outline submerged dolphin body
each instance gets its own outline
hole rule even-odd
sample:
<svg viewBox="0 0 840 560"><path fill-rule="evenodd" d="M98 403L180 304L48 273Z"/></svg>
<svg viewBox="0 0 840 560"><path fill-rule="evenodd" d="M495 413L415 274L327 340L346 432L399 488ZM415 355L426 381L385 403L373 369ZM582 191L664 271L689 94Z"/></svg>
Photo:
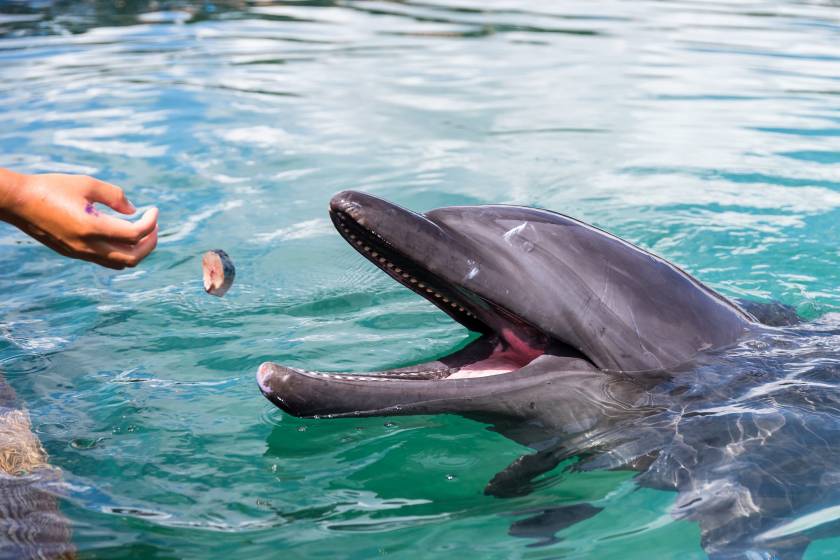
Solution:
<svg viewBox="0 0 840 560"><path fill-rule="evenodd" d="M60 471L47 463L47 457L36 435L32 432L28 412L21 407L14 391L0 374L0 559L28 560L32 559L73 560L76 556L72 543L70 522L61 514L54 489L62 484Z"/></svg>
<svg viewBox="0 0 840 560"><path fill-rule="evenodd" d="M822 448L820 460L802 461L817 444L824 448L832 436L819 431L839 428L821 415L820 398L830 411L840 409L840 396L824 389L832 383L796 378L780 348L798 343L801 360L795 372L827 376L839 373L835 364L804 359L840 334L840 330L825 324L801 327L792 311L780 305L734 304L670 263L601 230L554 212L513 206L448 207L418 214L367 194L349 191L337 194L330 203L330 217L341 235L360 253L400 283L428 299L462 325L483 335L461 350L431 362L385 371L356 374L328 374L264 363L256 374L262 394L283 410L301 417L327 417L454 413L488 423L505 436L536 449L536 453L522 457L492 479L485 492L499 496L527 493L531 480L571 457L581 458L574 468L634 468L640 485L679 491L673 515L700 523L703 546L712 558L800 558L810 540L826 527L825 515L803 527L790 519L832 509L840 499L829 483L840 478L840 453ZM547 544L556 530L599 511L586 503L541 512L529 523L518 522L511 533L533 535L546 528ZM815 387L823 387L821 397L810 394Z"/></svg>

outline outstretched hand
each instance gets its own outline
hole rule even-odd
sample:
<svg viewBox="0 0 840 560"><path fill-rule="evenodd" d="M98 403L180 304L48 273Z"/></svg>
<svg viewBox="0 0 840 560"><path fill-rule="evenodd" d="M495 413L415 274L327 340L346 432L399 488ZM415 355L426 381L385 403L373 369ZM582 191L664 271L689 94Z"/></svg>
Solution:
<svg viewBox="0 0 840 560"><path fill-rule="evenodd" d="M32 237L63 255L96 263L109 268L118 269L135 266L153 250L157 243L158 228L157 223L158 212L155 207L147 211L135 222L99 212L93 204L101 203L122 214L133 214L135 209L125 196L121 188L87 176L58 174L22 175L0 169L0 218L13 224Z"/></svg>

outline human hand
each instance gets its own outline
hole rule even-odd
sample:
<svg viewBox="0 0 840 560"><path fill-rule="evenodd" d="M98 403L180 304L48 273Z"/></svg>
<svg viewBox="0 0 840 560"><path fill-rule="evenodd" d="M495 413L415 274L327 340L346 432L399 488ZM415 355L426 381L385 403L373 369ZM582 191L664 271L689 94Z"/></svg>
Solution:
<svg viewBox="0 0 840 560"><path fill-rule="evenodd" d="M13 224L35 239L63 255L92 262L116 270L135 266L153 250L157 243L158 228L157 223L158 212L156 207L146 211L138 221L134 222L101 213L95 208L94 203L101 203L123 214L133 214L135 210L120 188L88 176L58 174L24 175L0 169L0 218Z"/></svg>

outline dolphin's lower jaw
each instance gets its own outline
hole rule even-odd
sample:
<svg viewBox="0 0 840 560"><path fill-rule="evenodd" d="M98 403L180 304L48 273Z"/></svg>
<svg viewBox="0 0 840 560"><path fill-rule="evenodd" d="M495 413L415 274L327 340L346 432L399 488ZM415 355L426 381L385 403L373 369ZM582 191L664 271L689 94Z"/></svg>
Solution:
<svg viewBox="0 0 840 560"><path fill-rule="evenodd" d="M485 335L460 350L434 361L390 370L361 373L329 373L309 371L268 362L262 364L257 373L258 384L263 394L278 407L291 414L302 417L324 417L414 414L429 414L439 412L489 412L487 401L493 410L505 410L504 414L511 414L511 410L497 404L493 396L503 392L510 394L565 371L596 373L595 368L584 359L541 352L531 360L501 349L503 345L495 335Z"/></svg>
<svg viewBox="0 0 840 560"><path fill-rule="evenodd" d="M589 400L602 402L604 389L615 382L581 359L543 355L517 371L478 378L453 378L446 367L431 367L423 372L419 367L362 374L339 374L307 371L267 362L261 365L256 378L261 391L272 403L292 415L309 418L327 418L440 413L454 413L481 418L511 418L523 420L547 414L546 407L558 408L552 414L566 415L561 421L547 423L565 426L581 423L581 419L568 417L580 414L575 405L565 407L555 399L548 403L544 397L546 391L554 393L553 383L578 402ZM591 399L581 397L586 394L593 395Z"/></svg>
<svg viewBox="0 0 840 560"><path fill-rule="evenodd" d="M406 377L399 379L384 372L380 374L359 374L349 375L312 372L267 362L260 366L257 376L259 386L264 395L278 407L295 416L311 418L325 417L364 416L379 414L399 414L404 406L414 414L422 413L441 412L440 407L432 407L434 403L440 404L441 399L453 396L452 391L435 383L433 378L434 372L430 372L429 377Z"/></svg>
<svg viewBox="0 0 840 560"><path fill-rule="evenodd" d="M269 362L263 363L257 373L257 382L263 394L278 407L293 415L301 417L333 417L414 414L486 412L500 408L493 395L503 391L508 394L525 386L532 387L539 380L532 374L537 371L546 374L568 370L586 372L596 372L591 364L577 357L561 356L535 350L533 358L525 353L510 350L496 335L485 335L458 351L434 361L390 370L361 373L329 373L310 371Z"/></svg>

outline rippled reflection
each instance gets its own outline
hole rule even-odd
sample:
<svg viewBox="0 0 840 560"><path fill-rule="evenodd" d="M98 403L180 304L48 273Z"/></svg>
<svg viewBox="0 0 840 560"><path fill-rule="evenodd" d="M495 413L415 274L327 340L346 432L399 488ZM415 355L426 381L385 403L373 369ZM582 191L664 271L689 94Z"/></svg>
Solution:
<svg viewBox="0 0 840 560"><path fill-rule="evenodd" d="M325 215L328 196L344 187L364 189L413 208L496 202L546 206L597 224L676 262L729 296L781 300L820 324L777 351L790 358L784 368L767 369L755 351L755 374L768 376L734 395L708 394L703 415L683 417L673 410L661 419L735 428L748 408L756 430L776 430L780 398L793 408L780 433L802 435L801 443L780 447L778 461L811 451L808 425L834 430L830 416L807 404L836 384L824 350L838 348L831 313L840 311L837 240L840 236L840 10L832 2L538 2L435 0L420 2L127 2L16 1L0 3L0 163L24 171L91 173L124 186L136 204L161 206L161 246L137 271L117 274L62 260L5 226L0 235L0 369L30 410L35 430L63 474L62 511L71 521L77 550L103 556L188 556L211 541L220 554L273 558L279 550L306 557L397 555L423 550L428 557L543 557L533 548L535 515L560 532L544 553L579 558L703 558L697 524L674 519L675 493L636 488L630 472L558 469L527 496L499 501L479 494L494 474L527 450L462 419L447 417L314 423L286 417L259 398L252 372L267 359L325 370L370 370L423 361L463 343L468 333L358 259L331 231ZM238 264L237 285L223 300L209 300L200 288L199 259L204 250L224 247ZM828 527L837 515L829 498L820 508L780 524L768 538ZM601 512L565 529L566 504L593 503ZM805 558L832 558L833 540L812 544ZM715 372L723 392L745 378Z"/></svg>

